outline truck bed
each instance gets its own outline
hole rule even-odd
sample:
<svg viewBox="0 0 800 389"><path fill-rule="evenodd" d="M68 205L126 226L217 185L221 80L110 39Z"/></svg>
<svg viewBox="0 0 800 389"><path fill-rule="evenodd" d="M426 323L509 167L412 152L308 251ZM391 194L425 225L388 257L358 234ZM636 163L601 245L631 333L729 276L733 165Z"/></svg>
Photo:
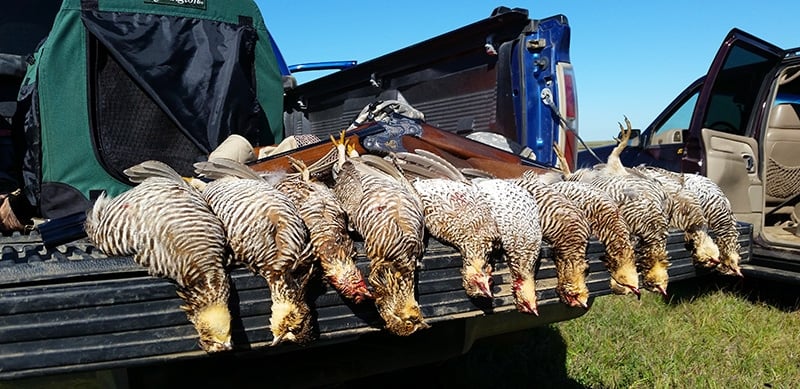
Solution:
<svg viewBox="0 0 800 389"><path fill-rule="evenodd" d="M217 357L208 355L198 347L196 332L181 309L174 285L164 279L150 276L129 257L106 257L87 241L78 241L48 250L35 233L0 237L0 318L0 380L71 372L126 368L163 362ZM544 243L536 273L540 318L516 312L511 294L510 276L505 262L496 262L493 278L496 297L490 302L470 299L461 287L461 258L454 249L431 238L427 242L423 265L417 272L417 293L424 315L433 328L411 335L408 344L443 331L460 337L456 353L466 352L474 340L513 329L518 330L579 317L587 311L580 308L569 308L559 301L555 293L556 277L550 248ZM268 289L263 279L242 269L233 269L233 285L230 303L233 316L233 341L236 349L228 355L255 354L268 357L316 347L356 342L367 334L379 334L371 343L402 344L404 339L382 332L380 319L372 303L353 304L346 302L331 288L321 281L313 282L310 294L319 338L306 346L284 344L270 348L271 334L268 327L271 303ZM609 275L602 262L604 245L593 239L588 246L587 257L590 267L587 279L592 298L609 294ZM669 269L672 282L697 275L681 231L670 231L668 242L672 265ZM739 224L743 260L750 257L751 225ZM363 271L369 266L362 247L358 242L358 264ZM362 357L369 360L369 352L363 352ZM453 332L454 325L462 330Z"/></svg>

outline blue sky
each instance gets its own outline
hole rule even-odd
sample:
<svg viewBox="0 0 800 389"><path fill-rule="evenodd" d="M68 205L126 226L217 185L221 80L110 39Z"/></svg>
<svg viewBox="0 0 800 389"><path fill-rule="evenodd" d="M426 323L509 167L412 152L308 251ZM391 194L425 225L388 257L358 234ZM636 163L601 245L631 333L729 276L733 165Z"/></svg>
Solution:
<svg viewBox="0 0 800 389"><path fill-rule="evenodd" d="M618 132L617 122L626 114L636 128L644 128L687 85L706 72L715 52L730 28L737 27L784 48L800 47L800 29L796 18L800 13L800 0L785 0L760 2L733 0L723 2L698 0L648 1L537 1L497 3L471 0L456 2L410 0L398 1L308 1L257 0L268 28L279 46L288 64L338 60L355 60L362 62L487 17L495 6L502 5L529 9L532 18L542 18L558 14L566 15L572 29L571 60L575 67L579 110L579 129L583 140L609 140ZM301 73L297 75L300 82L321 74Z"/></svg>

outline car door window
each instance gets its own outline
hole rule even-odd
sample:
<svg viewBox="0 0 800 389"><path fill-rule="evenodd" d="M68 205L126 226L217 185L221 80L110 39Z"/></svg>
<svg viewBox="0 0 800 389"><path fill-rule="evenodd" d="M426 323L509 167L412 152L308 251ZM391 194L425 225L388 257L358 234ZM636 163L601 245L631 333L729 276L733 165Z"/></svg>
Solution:
<svg viewBox="0 0 800 389"><path fill-rule="evenodd" d="M754 109L755 102L764 79L765 75L773 65L774 61L771 57L764 56L739 46L732 48L724 65L714 83L702 123L703 127L735 135L746 135L747 126Z"/></svg>
<svg viewBox="0 0 800 389"><path fill-rule="evenodd" d="M690 95L672 112L670 116L654 129L653 135L649 143L653 146L668 144L678 144L683 142L682 136L683 131L689 128L693 111L699 95L699 90Z"/></svg>

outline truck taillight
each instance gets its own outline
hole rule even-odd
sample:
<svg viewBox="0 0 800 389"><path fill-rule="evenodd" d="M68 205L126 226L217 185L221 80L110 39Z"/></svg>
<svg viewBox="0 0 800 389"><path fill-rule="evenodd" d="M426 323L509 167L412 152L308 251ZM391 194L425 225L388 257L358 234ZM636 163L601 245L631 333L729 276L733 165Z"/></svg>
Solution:
<svg viewBox="0 0 800 389"><path fill-rule="evenodd" d="M570 65L569 71L564 71L563 87L564 91L564 114L567 120L572 120L576 119L577 115L576 98L574 84L574 73Z"/></svg>
<svg viewBox="0 0 800 389"><path fill-rule="evenodd" d="M570 169L573 171L577 160L577 152L575 135L578 130L578 116L577 97L575 85L575 80L573 66L569 63L561 62L557 64L558 90L558 106L560 115L565 119L566 123L560 123L558 134L558 145L564 155L567 159ZM564 125L567 124L574 132L568 130Z"/></svg>

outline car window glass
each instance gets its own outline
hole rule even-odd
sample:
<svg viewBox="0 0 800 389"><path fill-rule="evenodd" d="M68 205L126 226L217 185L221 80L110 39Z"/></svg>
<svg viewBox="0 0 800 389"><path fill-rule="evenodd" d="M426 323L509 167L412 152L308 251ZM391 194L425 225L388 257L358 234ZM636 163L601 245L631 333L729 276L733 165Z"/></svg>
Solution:
<svg viewBox="0 0 800 389"><path fill-rule="evenodd" d="M703 120L703 127L735 135L745 135L758 93L766 74L772 67L772 59L752 52L747 47L735 46L731 50L721 71L715 80Z"/></svg>
<svg viewBox="0 0 800 389"><path fill-rule="evenodd" d="M662 122L662 124L655 128L653 135L650 141L650 145L655 145L675 143L682 143L682 131L689 128L693 111L699 95L699 91L696 91L685 99L683 103L678 106L667 119Z"/></svg>

